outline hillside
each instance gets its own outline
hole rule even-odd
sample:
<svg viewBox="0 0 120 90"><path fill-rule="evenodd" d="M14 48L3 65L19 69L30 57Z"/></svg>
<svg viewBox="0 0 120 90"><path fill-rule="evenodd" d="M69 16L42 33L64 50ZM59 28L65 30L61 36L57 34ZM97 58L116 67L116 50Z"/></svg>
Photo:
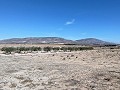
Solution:
<svg viewBox="0 0 120 90"><path fill-rule="evenodd" d="M113 43L104 41L94 38L87 38L85 39L77 40L75 41L79 44L86 45L111 45L115 43Z"/></svg>
<svg viewBox="0 0 120 90"><path fill-rule="evenodd" d="M14 38L10 39L0 40L0 44L74 44L89 45L110 45L115 43L112 43L108 42L93 38L89 38L77 40L75 41L62 38L58 37L30 37L26 38Z"/></svg>
<svg viewBox="0 0 120 90"><path fill-rule="evenodd" d="M66 44L70 44L74 43L74 41L65 39L64 38L54 37L29 37L27 38L14 38L10 39L0 40L0 43L3 44L39 44L44 43L42 44L49 43L47 44L53 43Z"/></svg>

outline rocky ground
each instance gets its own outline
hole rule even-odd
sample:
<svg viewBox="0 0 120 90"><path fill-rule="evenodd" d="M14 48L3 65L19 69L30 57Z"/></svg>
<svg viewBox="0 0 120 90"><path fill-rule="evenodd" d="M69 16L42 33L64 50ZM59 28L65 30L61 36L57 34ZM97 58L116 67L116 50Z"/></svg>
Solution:
<svg viewBox="0 0 120 90"><path fill-rule="evenodd" d="M91 50L87 51L71 52L48 53L38 53L18 54L8 55L0 54L0 90L120 90L120 50L104 50L100 49L102 50Z"/></svg>

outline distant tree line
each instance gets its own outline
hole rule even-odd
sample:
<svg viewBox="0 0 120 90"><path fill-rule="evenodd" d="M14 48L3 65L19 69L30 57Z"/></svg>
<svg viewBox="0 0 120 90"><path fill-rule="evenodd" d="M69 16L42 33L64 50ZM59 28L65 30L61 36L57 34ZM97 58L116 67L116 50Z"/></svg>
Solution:
<svg viewBox="0 0 120 90"><path fill-rule="evenodd" d="M5 47L1 48L1 51L4 51L4 53L9 54L13 53L12 52L16 53L20 53L24 51L24 52L28 52L39 51L47 51L45 52L55 51L53 52L61 51L68 52L66 51L72 52L70 51L75 51L88 50L93 50L93 47L42 47L44 48L38 47Z"/></svg>

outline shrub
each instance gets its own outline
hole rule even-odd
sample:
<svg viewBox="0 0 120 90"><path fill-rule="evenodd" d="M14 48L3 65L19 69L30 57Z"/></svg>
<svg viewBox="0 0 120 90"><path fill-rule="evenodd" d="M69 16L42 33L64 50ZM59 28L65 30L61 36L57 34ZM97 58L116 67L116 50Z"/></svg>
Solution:
<svg viewBox="0 0 120 90"><path fill-rule="evenodd" d="M17 50L20 51L25 51L25 47L17 47Z"/></svg>
<svg viewBox="0 0 120 90"><path fill-rule="evenodd" d="M57 51L61 50L60 49L59 47L55 47L53 48L52 49L52 50Z"/></svg>
<svg viewBox="0 0 120 90"><path fill-rule="evenodd" d="M44 47L43 50L48 52L49 51L53 50L52 49L51 47Z"/></svg>
<svg viewBox="0 0 120 90"><path fill-rule="evenodd" d="M16 48L12 47L4 47L0 50L3 51L5 51L6 54L12 54L10 53L16 51Z"/></svg>
<svg viewBox="0 0 120 90"><path fill-rule="evenodd" d="M40 51L43 49L40 47L15 47L17 48L13 47L5 47L1 48L1 51L5 51L3 52L11 54L11 52L20 53L22 52L20 51L31 51L29 52L36 51ZM68 51L74 51L87 50L93 50L93 47L61 47L63 48L57 47L52 47L54 48L50 47L44 47L43 50L48 52L52 50L55 51L57 51L61 50L65 52Z"/></svg>
<svg viewBox="0 0 120 90"><path fill-rule="evenodd" d="M66 47L62 47L61 50L63 50L65 52L69 49Z"/></svg>
<svg viewBox="0 0 120 90"><path fill-rule="evenodd" d="M1 51L5 51L7 47L3 47L2 49L1 47Z"/></svg>
<svg viewBox="0 0 120 90"><path fill-rule="evenodd" d="M69 47L67 48L70 52L75 50L75 48L73 47Z"/></svg>
<svg viewBox="0 0 120 90"><path fill-rule="evenodd" d="M37 50L40 51L43 49L41 47L37 47Z"/></svg>
<svg viewBox="0 0 120 90"><path fill-rule="evenodd" d="M31 47L30 50L33 51L41 51L41 47Z"/></svg>

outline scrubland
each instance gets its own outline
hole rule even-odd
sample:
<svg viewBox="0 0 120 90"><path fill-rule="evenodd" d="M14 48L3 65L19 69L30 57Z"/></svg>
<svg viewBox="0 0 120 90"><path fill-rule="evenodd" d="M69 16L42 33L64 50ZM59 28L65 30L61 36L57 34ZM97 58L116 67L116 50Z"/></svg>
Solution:
<svg viewBox="0 0 120 90"><path fill-rule="evenodd" d="M120 90L120 49L102 49L98 48L100 49L86 50L67 52L36 52L20 53L4 54L1 50L0 53L0 90Z"/></svg>

